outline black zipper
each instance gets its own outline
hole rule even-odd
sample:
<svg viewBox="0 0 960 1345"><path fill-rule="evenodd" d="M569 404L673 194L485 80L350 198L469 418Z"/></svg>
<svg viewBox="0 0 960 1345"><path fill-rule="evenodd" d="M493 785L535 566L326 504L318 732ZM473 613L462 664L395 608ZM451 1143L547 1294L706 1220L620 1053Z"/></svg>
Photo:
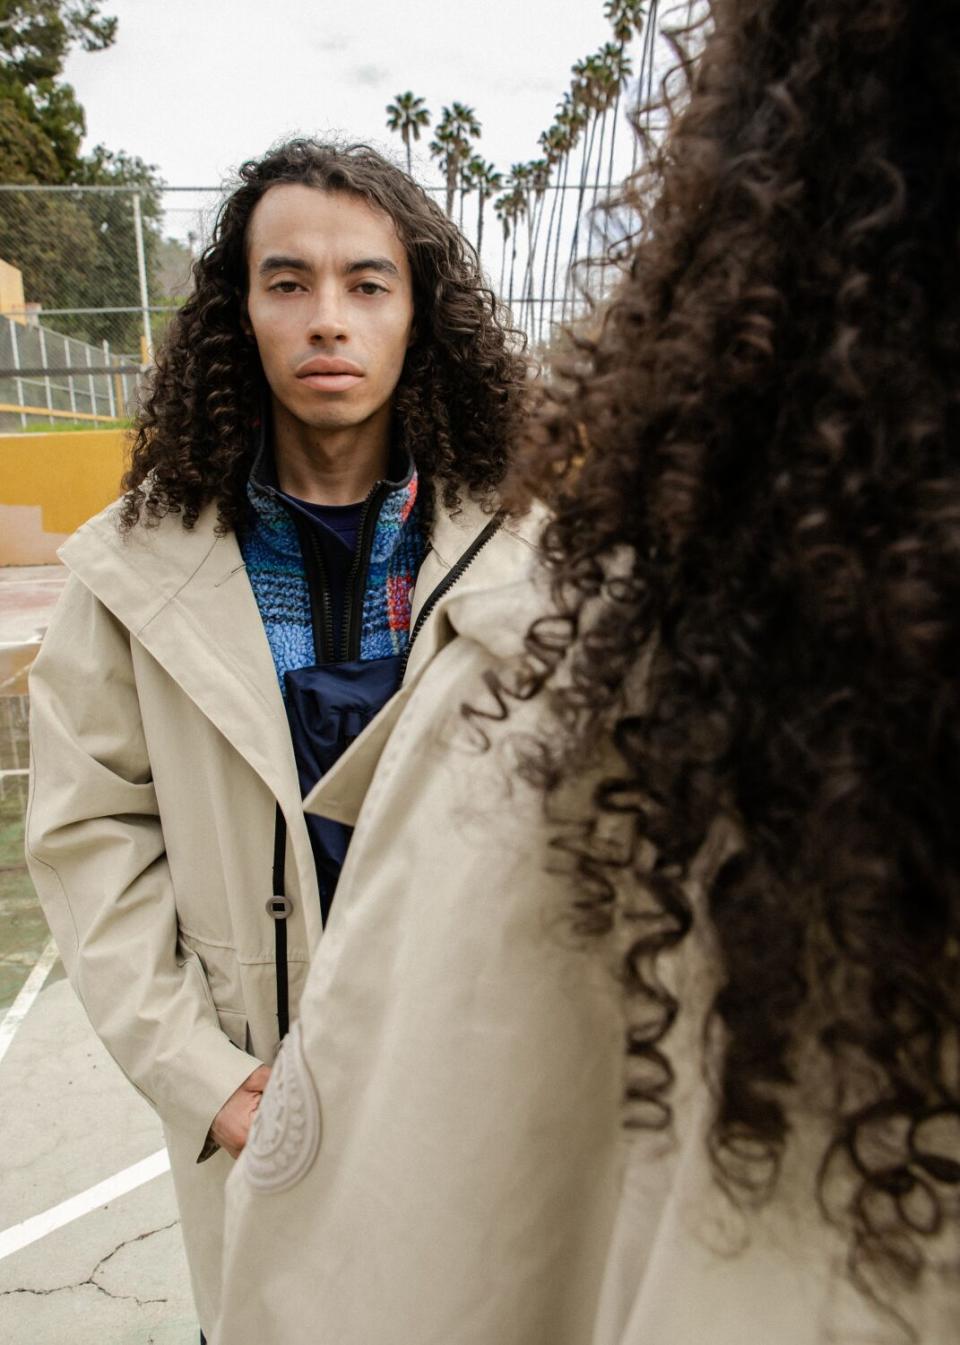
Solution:
<svg viewBox="0 0 960 1345"><path fill-rule="evenodd" d="M294 509L288 509L297 534L303 561L309 597L315 658L318 664L333 662L336 656L334 636L332 605L330 599L326 567L318 537L309 520L303 517Z"/></svg>
<svg viewBox="0 0 960 1345"><path fill-rule="evenodd" d="M503 524L505 517L505 511L499 511L488 523L430 594L421 609L410 635L407 647L401 662L398 683L402 682L405 675L413 645L429 616L440 600L456 583Z"/></svg>
<svg viewBox="0 0 960 1345"><path fill-rule="evenodd" d="M345 602L341 625L341 660L346 661L360 659L363 608L369 559L382 503L391 490L389 483L380 480L372 489L364 504L360 520L358 539L350 572L347 580Z"/></svg>

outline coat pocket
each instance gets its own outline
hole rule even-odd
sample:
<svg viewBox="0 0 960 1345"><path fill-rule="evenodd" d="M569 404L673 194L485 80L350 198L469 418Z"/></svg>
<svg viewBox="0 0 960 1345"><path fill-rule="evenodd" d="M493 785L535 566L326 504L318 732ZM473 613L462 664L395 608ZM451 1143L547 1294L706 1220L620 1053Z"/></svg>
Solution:
<svg viewBox="0 0 960 1345"><path fill-rule="evenodd" d="M269 1083L253 1119L248 1139L238 1165L249 1185L259 1193L280 1193L298 1183L308 1172L316 1159L321 1143L321 1118L319 1098L303 1052L301 1037L301 1024L296 1022L286 1037L273 1066Z"/></svg>

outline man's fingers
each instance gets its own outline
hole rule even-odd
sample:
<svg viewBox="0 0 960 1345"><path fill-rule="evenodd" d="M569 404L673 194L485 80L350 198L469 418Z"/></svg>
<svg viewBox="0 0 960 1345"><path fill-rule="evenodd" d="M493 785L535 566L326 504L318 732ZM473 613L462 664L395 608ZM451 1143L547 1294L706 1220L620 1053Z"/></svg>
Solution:
<svg viewBox="0 0 960 1345"><path fill-rule="evenodd" d="M264 1091L270 1076L270 1067L266 1065L260 1065L257 1069L252 1072L244 1082L242 1086L244 1090L252 1092L261 1093Z"/></svg>

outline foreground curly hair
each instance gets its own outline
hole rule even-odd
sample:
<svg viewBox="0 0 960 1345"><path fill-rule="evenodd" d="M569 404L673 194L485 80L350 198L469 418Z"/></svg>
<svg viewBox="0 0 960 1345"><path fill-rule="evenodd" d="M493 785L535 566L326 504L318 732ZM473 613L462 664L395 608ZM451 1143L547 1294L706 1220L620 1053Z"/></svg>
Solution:
<svg viewBox="0 0 960 1345"><path fill-rule="evenodd" d="M524 482L556 509L544 541L562 618L532 627L527 646L544 667L571 653L575 680L552 699L565 724L581 725L562 770L572 776L600 715L609 717L622 768L594 797L593 827L614 811L630 817L633 841L626 866L586 843L580 847L582 924L607 931L623 909L631 935L624 976L637 1012L629 1038L635 1113L644 1125L668 1121L670 1072L664 1044L678 1006L656 974L657 955L683 940L694 919L686 881L717 817L730 818L741 844L708 881L707 899L721 964L707 1047L719 1094L710 1147L719 1180L738 1198L763 1200L774 1190L795 1104L824 1103L833 1135L815 1183L826 1215L848 1229L853 1281L890 1305L897 1286L920 1282L928 1236L960 1222L960 89L960 5L954 0L713 0L700 58L685 59L694 31L676 41L690 87L660 150L615 205L641 219L615 296L592 337L582 336L533 431ZM642 708L629 705L623 689L644 653L651 659ZM611 580L611 556L627 567Z"/></svg>
<svg viewBox="0 0 960 1345"><path fill-rule="evenodd" d="M486 498L503 478L525 404L527 368L521 335L505 325L504 315L483 280L475 252L434 202L403 172L367 146L326 144L298 138L239 168L240 183L221 208L210 244L194 266L194 291L181 308L158 355L151 385L138 418L120 518L123 528L178 512L189 529L207 504L216 500L220 530L229 532L242 524L248 509L245 488L254 453L265 382L256 347L242 328L247 280L245 242L248 223L258 202L273 185L294 183L355 194L391 217L409 256L414 288L415 334L395 395L395 417L400 445L411 453L423 481L439 485L445 505L456 508L462 490ZM425 526L431 522L433 490L422 493Z"/></svg>

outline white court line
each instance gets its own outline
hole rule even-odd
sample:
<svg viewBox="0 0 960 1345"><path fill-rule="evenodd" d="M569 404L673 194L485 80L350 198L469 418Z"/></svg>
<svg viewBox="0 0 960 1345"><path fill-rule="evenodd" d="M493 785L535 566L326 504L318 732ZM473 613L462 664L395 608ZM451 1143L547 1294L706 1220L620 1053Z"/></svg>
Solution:
<svg viewBox="0 0 960 1345"><path fill-rule="evenodd" d="M43 987L49 973L57 959L57 949L53 939L50 939L10 1008L0 1023L0 1062L8 1049L18 1028L23 1021Z"/></svg>
<svg viewBox="0 0 960 1345"><path fill-rule="evenodd" d="M0 1232L0 1261L73 1221L101 1207L170 1170L167 1149L163 1149L90 1188L33 1217Z"/></svg>

